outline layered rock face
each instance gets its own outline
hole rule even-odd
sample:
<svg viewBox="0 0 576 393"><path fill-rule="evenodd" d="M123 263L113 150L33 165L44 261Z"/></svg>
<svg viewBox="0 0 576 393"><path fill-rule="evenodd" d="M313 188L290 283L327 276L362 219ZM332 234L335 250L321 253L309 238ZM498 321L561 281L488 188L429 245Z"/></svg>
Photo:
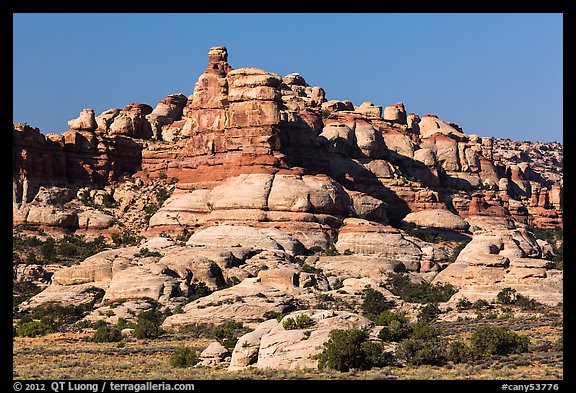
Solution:
<svg viewBox="0 0 576 393"><path fill-rule="evenodd" d="M256 329L241 338L231 354L229 369L236 370L251 366L278 369L317 367L317 356L332 329L372 328L374 324L356 313L367 285L402 306L402 301L383 287L390 272L405 273L414 280L455 285L459 292L450 302L463 298L492 300L506 286L551 306L562 301L562 273L547 260L555 250L533 238L528 225L552 228L562 227L563 193L561 144L518 143L466 134L459 125L429 115L408 114L402 102L382 107L366 101L355 107L351 101L327 100L323 88L311 86L296 72L283 77L257 68L231 68L226 47L210 48L207 67L195 85L193 95L171 94L154 107L136 102L95 115L94 110L84 109L65 133L44 135L26 124L14 124L13 223L85 234L128 229L145 238L138 245L104 251L68 267L57 269L50 279L41 269L14 267L15 280L51 280L46 289L19 307L24 310L50 303L96 305L88 320L116 323L156 306L174 311L180 305L184 312L168 316L162 328L174 331L202 323L220 324L232 320ZM291 313L284 318L307 314L312 320L311 328L288 330L271 315ZM218 365L229 353L219 345L211 345L202 355L203 365ZM413 228L451 236L452 242L437 243ZM452 264L454 241L471 240ZM332 299L331 310L318 309L319 298ZM191 301L202 289L211 293ZM131 181L118 178L125 173L132 175Z"/></svg>
<svg viewBox="0 0 576 393"><path fill-rule="evenodd" d="M349 196L357 195L345 210L383 222L399 223L408 213L426 209L451 209L464 217L469 214L510 215L523 222L548 227L562 226L562 175L552 175L552 168L544 175L521 162L523 158L543 157L547 148L556 152L547 162L547 168L561 166L561 154L556 147L540 144L536 154L526 146L521 148L511 143L497 142L495 155L494 139L465 134L457 124L446 122L433 115L408 115L402 102L382 108L366 101L356 108L348 101L327 101L323 88L309 86L301 75L294 73L283 77L255 68L233 69L228 63L228 53L226 47L214 47L209 52L208 66L197 82L192 95L173 94L161 100L154 109L146 104L128 104L123 109L113 108L97 116L89 109L83 110L79 117L69 122L71 129L63 134L43 136L39 131L23 125L14 127L14 198L16 203L31 201L39 184L49 181L107 183L123 173L140 170L139 175L155 177L162 173L179 180L177 188L181 190L210 190L240 175L292 175L295 180L300 176L324 174L343 187ZM259 209L270 211L311 212L300 207L266 207L264 203ZM306 183L296 180L292 189L295 194L306 194ZM235 208L252 209L239 203ZM292 217L290 221L311 221ZM518 151L521 158L512 159ZM454 190L465 192L456 196Z"/></svg>
<svg viewBox="0 0 576 393"><path fill-rule="evenodd" d="M552 263L548 260L542 259L543 255L542 249L532 234L524 229L493 229L482 232L474 236L471 242L461 251L456 260L434 278L433 283L450 283L459 288L459 292L450 301L455 302L463 297L473 301L479 299L487 299L494 300L499 292L505 288L512 288L523 294L540 302L551 305L556 305L563 302L563 276L562 271L552 268Z"/></svg>

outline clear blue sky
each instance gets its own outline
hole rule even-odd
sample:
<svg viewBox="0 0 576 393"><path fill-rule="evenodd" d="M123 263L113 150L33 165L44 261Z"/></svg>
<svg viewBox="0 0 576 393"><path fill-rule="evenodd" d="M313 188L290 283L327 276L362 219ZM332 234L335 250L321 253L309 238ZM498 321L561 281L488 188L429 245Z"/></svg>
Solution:
<svg viewBox="0 0 576 393"><path fill-rule="evenodd" d="M558 14L96 14L14 14L13 88L13 122L27 122L46 133L67 131L67 121L77 116L83 108L93 108L97 115L108 108L121 107L132 102L144 102L154 107L164 96L174 93L192 94L195 83L207 65L207 52L211 46L223 45L228 48L230 65L234 68L257 67L283 76L294 71L300 73L310 85L324 87L328 99L349 99L357 106L365 100L384 106L403 101L408 111L423 115L429 113L460 124L466 133L532 141L563 141L563 15Z"/></svg>

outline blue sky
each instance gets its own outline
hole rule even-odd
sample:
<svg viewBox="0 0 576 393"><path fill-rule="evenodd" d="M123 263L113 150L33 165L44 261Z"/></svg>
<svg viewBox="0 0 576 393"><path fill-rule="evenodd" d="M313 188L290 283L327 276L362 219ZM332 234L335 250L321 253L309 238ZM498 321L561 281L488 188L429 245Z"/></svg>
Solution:
<svg viewBox="0 0 576 393"><path fill-rule="evenodd" d="M524 141L563 141L563 14L206 14L205 14L14 14L13 44L13 122L25 122L40 129L44 133L66 131L68 120L76 117L83 108L93 108L97 115L108 108L121 107L132 102L144 102L154 107L163 97L173 93L192 94L195 82L206 67L208 49L222 44L228 48L230 65L234 68L255 67L282 75L299 72L310 85L324 87L328 99L349 99L357 106L365 100L384 106L403 101L408 111L422 115L429 113L461 125L465 132Z"/></svg>

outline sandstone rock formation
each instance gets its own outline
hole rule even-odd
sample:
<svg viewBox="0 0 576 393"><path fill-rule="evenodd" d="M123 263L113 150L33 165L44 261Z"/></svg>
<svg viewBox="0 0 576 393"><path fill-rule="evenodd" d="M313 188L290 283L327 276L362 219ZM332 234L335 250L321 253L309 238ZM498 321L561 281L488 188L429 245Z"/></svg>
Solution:
<svg viewBox="0 0 576 393"><path fill-rule="evenodd" d="M46 289L20 306L24 310L50 303L95 305L87 320L116 323L120 318L130 320L154 304L169 310L182 305L184 312L167 317L162 328L174 331L193 324L235 321L256 329L241 338L231 356L230 370L251 366L282 369L316 367L317 356L331 329L372 327L368 320L352 312L367 285L398 301L383 285L390 272L405 272L413 279L454 284L460 291L450 302L462 297L492 299L504 286L551 305L562 301L562 272L549 264L552 250L537 242L526 227L563 228L562 145L520 142L468 135L459 125L431 115L408 114L402 102L382 107L366 101L357 106L347 100L328 100L322 87L309 85L298 72L282 76L257 68L231 68L226 47L211 47L206 68L196 81L192 95L170 94L153 107L140 102L104 111L98 116L89 108L69 122L70 131L46 135L24 123L13 125L13 224L23 231L48 230L49 234L134 234L145 238L136 245L107 250L47 275L38 268L14 267L15 280L51 280ZM453 263L449 264L454 245L431 243L410 235L406 223L434 231L474 237ZM280 322L263 315L292 312L307 313L316 323L309 329L285 330ZM202 355L206 365L227 363L227 354L215 344ZM322 298L332 298L331 310L314 309ZM212 293L188 303L200 285Z"/></svg>
<svg viewBox="0 0 576 393"><path fill-rule="evenodd" d="M542 252L540 247L531 233L523 229L506 229L500 230L487 231L474 236L472 240L460 253L455 262L442 271L434 278L433 282L449 283L458 287L459 291L450 301L456 301L463 297L471 300L484 299L494 300L499 292L504 288L509 287L515 289L522 294L543 303L553 305L563 302L563 281L562 270L552 269L550 261L541 258Z"/></svg>
<svg viewBox="0 0 576 393"><path fill-rule="evenodd" d="M317 368L318 361L317 356L322 351L324 342L328 340L330 331L337 329L356 329L371 328L374 324L369 320L356 314L341 311L325 310L309 310L305 311L295 311L285 316L281 321L271 320L266 321L257 326L255 330L241 337L238 341L233 352L229 370L240 370L252 365L258 368L267 369L292 369ZM315 322L310 328L286 330L282 322L289 318L294 318L303 314L307 315Z"/></svg>

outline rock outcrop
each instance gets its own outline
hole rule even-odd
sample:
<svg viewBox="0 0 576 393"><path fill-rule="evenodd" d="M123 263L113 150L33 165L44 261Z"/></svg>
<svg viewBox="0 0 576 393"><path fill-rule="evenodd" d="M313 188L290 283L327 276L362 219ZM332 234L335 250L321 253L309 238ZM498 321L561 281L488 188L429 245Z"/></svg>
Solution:
<svg viewBox="0 0 576 393"><path fill-rule="evenodd" d="M468 134L459 126L434 115L407 113L402 102L382 107L366 101L357 106L347 100L327 100L323 88L309 85L301 74L280 75L257 68L231 68L226 47L211 47L206 70L200 75L190 96L178 93L162 98L155 107L136 102L98 114L87 108L69 123L70 129L62 133L44 135L37 129L21 123L13 125L13 223L21 230L45 230L79 234L134 235L131 246L107 250L46 276L41 269L15 267L15 280L51 280L46 289L20 306L24 310L51 303L95 306L86 320L116 322L155 307L172 310L181 305L184 312L169 316L162 325L165 330L178 330L194 324L210 323L216 325L232 320L256 329L240 339L230 358L222 348L213 344L202 355L205 366L229 364L230 370L254 366L279 369L317 367L316 357L333 328L371 328L371 322L353 312L368 285L394 300L399 300L382 287L390 272L405 272L413 279L454 284L460 292L452 298L491 299L504 287L510 287L527 296L551 305L562 301L562 271L551 267L552 247L537 243L527 227L563 228L562 146L558 144L520 143ZM453 243L435 244L418 238L414 228L452 235L454 239L473 238L452 264ZM315 321L311 328L287 330L269 315L294 312L284 318L306 313ZM333 310L317 310L320 299L332 299Z"/></svg>

